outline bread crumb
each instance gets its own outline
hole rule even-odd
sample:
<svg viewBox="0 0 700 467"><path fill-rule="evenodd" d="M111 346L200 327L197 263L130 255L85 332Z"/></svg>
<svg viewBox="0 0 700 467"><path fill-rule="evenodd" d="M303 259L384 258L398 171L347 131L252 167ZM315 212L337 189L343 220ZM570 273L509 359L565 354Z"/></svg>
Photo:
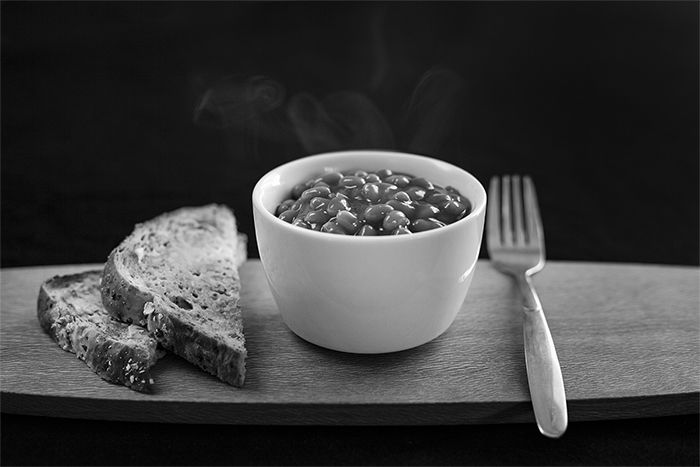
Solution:
<svg viewBox="0 0 700 467"><path fill-rule="evenodd" d="M154 302L147 302L144 304L143 311L143 315L147 316L154 312L155 311L155 307L153 303Z"/></svg>
<svg viewBox="0 0 700 467"><path fill-rule="evenodd" d="M143 247L136 247L134 250L135 254L137 255L137 259L139 263L141 263L145 254L145 251Z"/></svg>

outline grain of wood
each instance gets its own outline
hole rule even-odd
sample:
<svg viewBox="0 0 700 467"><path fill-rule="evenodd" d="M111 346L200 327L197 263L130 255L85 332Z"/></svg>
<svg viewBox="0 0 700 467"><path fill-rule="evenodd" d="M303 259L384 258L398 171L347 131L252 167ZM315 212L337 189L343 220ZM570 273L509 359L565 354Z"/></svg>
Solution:
<svg viewBox="0 0 700 467"><path fill-rule="evenodd" d="M227 385L173 355L166 357L152 370L157 382L154 395L140 394L102 381L72 355L62 351L40 327L36 317L36 297L40 283L52 275L85 271L97 265L84 265L5 269L0 272L0 406L3 412L85 418L201 423L330 424L440 424L517 422L532 421L524 362L519 297L511 281L480 260L467 300L450 329L436 340L415 349L385 355L355 355L330 351L305 342L286 328L272 299L260 262L252 259L241 268L243 314L249 354L247 381L241 390ZM697 413L700 388L699 268L643 265L551 262L535 279L560 359L572 421Z"/></svg>

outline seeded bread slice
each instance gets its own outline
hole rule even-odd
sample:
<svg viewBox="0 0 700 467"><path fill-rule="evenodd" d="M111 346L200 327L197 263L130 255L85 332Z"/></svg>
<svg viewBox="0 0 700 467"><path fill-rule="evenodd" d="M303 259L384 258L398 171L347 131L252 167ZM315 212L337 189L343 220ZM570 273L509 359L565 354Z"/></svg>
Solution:
<svg viewBox="0 0 700 467"><path fill-rule="evenodd" d="M125 385L137 391L150 392L154 382L150 374L150 369L164 353L157 349L157 342L144 328L119 322L108 314L101 303L100 284L103 270L96 270L77 274L53 277L42 284L39 291L37 311L40 324L45 331L50 334L62 349L74 353L102 378L112 383Z"/></svg>
<svg viewBox="0 0 700 467"><path fill-rule="evenodd" d="M104 268L102 284L102 302L109 313L119 320L145 326L162 346L228 383L240 387L244 383L246 350L239 300L241 288L238 267L245 259L245 236L238 235L234 214L226 206L208 205L201 207L190 207L163 214L149 221L137 225L132 233L112 251Z"/></svg>

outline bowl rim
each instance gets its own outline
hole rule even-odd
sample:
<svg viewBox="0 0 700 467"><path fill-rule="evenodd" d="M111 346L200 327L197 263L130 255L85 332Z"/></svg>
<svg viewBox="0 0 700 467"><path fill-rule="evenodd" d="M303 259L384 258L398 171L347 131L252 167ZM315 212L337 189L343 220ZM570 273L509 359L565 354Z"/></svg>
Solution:
<svg viewBox="0 0 700 467"><path fill-rule="evenodd" d="M254 212L258 212L263 216L284 229L289 229L290 233L301 235L312 235L316 240L326 239L333 241L342 241L351 238L353 242L362 241L366 242L379 241L409 241L414 238L421 238L447 232L456 229L469 222L473 222L485 211L487 203L487 193L483 185L473 174L458 166L434 157L411 153L382 149L360 149L356 150L333 151L310 155L289 161L274 168L262 175L255 185L252 192L252 200ZM384 155L399 156L406 156L427 162L438 162L465 174L474 181L483 201L472 207L472 211L465 217L457 221L439 228L405 235L394 235L364 236L331 234L298 227L284 221L275 216L262 205L260 193L263 189L263 182L275 173L296 165L315 159L323 159L355 155L360 154L367 156L374 155L380 157Z"/></svg>

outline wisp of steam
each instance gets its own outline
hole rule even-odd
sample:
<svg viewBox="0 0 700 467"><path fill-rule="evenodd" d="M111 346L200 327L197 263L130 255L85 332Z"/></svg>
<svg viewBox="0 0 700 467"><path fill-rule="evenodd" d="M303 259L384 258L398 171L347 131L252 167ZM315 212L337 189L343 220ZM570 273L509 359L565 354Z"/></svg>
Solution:
<svg viewBox="0 0 700 467"><path fill-rule="evenodd" d="M194 116L195 123L222 128L236 127L240 128L249 126L269 112L283 104L285 91L283 86L276 81L264 76L243 77L239 76L230 76L220 81L205 92L199 101L195 109Z"/></svg>
<svg viewBox="0 0 700 467"><path fill-rule="evenodd" d="M203 94L194 111L194 123L232 132L236 138L242 139L242 157L259 158L258 143L261 139L289 144L300 143L308 154L345 149L399 149L420 154L437 155L445 141L455 129L458 113L464 107L465 81L458 73L446 68L433 68L422 75L407 102L403 117L394 130L381 111L367 95L359 91L345 90L331 93L320 98L309 92L300 92L286 99L284 86L274 79L264 76L230 76L218 82ZM385 69L371 80L385 79ZM294 135L298 141L289 141Z"/></svg>
<svg viewBox="0 0 700 467"><path fill-rule="evenodd" d="M311 153L352 148L394 148L393 134L383 115L371 100L361 92L343 91L329 95L320 101L308 93L301 93L292 97L287 108L288 115L305 149Z"/></svg>

